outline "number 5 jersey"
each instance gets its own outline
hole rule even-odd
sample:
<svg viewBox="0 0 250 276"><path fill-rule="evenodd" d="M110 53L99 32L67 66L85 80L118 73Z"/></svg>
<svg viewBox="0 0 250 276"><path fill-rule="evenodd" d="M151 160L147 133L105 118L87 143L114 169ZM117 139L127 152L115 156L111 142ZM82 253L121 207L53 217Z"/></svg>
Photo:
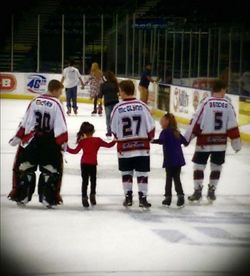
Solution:
<svg viewBox="0 0 250 276"><path fill-rule="evenodd" d="M59 99L47 94L44 94L33 99L30 103L27 109L23 119L20 124L17 132L15 136L21 140L21 146L26 147L32 140L36 135L42 135L45 133L53 133L56 143L60 145L66 143L68 139L68 135L65 117L63 111L63 107Z"/></svg>
<svg viewBox="0 0 250 276"><path fill-rule="evenodd" d="M192 119L190 125L185 133L185 137L188 143L190 142L192 138L197 137L196 146L196 151L214 152L215 151L226 151L227 140L228 136L231 140L231 145L235 151L239 151L241 148L240 135L235 112L233 107L231 103L225 98L211 97L207 97L200 105L197 110Z"/></svg>
<svg viewBox="0 0 250 276"><path fill-rule="evenodd" d="M119 158L126 158L138 156L149 156L150 145L150 141L154 138L155 126L154 121L147 106L141 101L134 98L130 98L122 101L115 106L111 115L111 129L113 133L117 140L117 149Z"/></svg>

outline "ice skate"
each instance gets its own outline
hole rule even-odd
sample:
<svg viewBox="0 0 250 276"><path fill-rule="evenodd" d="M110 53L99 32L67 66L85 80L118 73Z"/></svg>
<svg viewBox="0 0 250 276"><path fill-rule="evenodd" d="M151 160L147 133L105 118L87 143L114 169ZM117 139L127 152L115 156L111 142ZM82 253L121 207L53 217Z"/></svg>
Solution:
<svg viewBox="0 0 250 276"><path fill-rule="evenodd" d="M192 202L199 202L201 200L202 196L202 188L197 188L199 189L195 189L193 194L192 195L188 197L188 200Z"/></svg>
<svg viewBox="0 0 250 276"><path fill-rule="evenodd" d="M133 202L133 198L132 194L133 192L132 191L128 191L125 197L125 199L123 203L123 206L128 207L132 206Z"/></svg>
<svg viewBox="0 0 250 276"><path fill-rule="evenodd" d="M207 197L208 201L212 202L216 200L215 190L215 186L213 185L208 185L208 190Z"/></svg>
<svg viewBox="0 0 250 276"><path fill-rule="evenodd" d="M26 203L23 202L23 201L19 201L15 203L17 203L17 206L22 207L26 207Z"/></svg>
<svg viewBox="0 0 250 276"><path fill-rule="evenodd" d="M82 203L83 207L88 208L89 206L88 197L82 197Z"/></svg>
<svg viewBox="0 0 250 276"><path fill-rule="evenodd" d="M147 197L142 194L144 193L140 192L139 193L139 207L148 208L152 207L151 206L151 204L147 201Z"/></svg>
<svg viewBox="0 0 250 276"><path fill-rule="evenodd" d="M55 206L49 203L44 199L43 199L41 203L48 209L54 209L55 207Z"/></svg>
<svg viewBox="0 0 250 276"><path fill-rule="evenodd" d="M95 109L91 112L91 116L95 116L97 114L97 110Z"/></svg>
<svg viewBox="0 0 250 276"><path fill-rule="evenodd" d="M184 207L185 203L185 199L184 195L177 195L177 207L182 208L180 207Z"/></svg>
<svg viewBox="0 0 250 276"><path fill-rule="evenodd" d="M78 113L77 109L73 109L75 115L79 114Z"/></svg>
<svg viewBox="0 0 250 276"><path fill-rule="evenodd" d="M95 194L91 194L90 197L90 201L91 205L96 205L96 195Z"/></svg>
<svg viewBox="0 0 250 276"><path fill-rule="evenodd" d="M168 207L171 205L172 197L170 196L165 196L165 198L162 202L162 205L164 205Z"/></svg>
<svg viewBox="0 0 250 276"><path fill-rule="evenodd" d="M68 114L66 115L70 115L71 113L71 108L68 108L66 113Z"/></svg>
<svg viewBox="0 0 250 276"><path fill-rule="evenodd" d="M98 109L98 115L101 116L102 116L103 109L101 104L100 106L99 104Z"/></svg>

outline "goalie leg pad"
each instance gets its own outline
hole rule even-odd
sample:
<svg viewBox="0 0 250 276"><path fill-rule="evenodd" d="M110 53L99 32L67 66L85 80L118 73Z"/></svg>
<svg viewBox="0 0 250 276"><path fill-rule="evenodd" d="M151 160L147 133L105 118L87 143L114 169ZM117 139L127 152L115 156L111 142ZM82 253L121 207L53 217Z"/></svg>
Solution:
<svg viewBox="0 0 250 276"><path fill-rule="evenodd" d="M60 174L54 170L52 172L48 170L44 169L43 170L40 175L39 180L38 187L39 201L42 203L47 202L49 206L50 205L56 205L56 199L57 185L58 181L60 178Z"/></svg>
<svg viewBox="0 0 250 276"><path fill-rule="evenodd" d="M35 171L31 168L29 169L24 171L20 171L17 173L17 177L16 196L16 201L19 202L23 201L22 202L26 203L32 200L32 196L35 190L36 178Z"/></svg>

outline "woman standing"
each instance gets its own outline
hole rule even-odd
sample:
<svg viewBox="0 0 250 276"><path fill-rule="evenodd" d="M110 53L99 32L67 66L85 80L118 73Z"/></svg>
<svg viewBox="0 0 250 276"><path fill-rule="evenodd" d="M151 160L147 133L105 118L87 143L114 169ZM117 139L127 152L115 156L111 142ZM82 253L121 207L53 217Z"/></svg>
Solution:
<svg viewBox="0 0 250 276"><path fill-rule="evenodd" d="M105 82L101 85L100 97L104 96L104 102L106 118L107 133L106 134L107 138L112 136L110 125L110 119L112 111L115 105L119 102L118 97L119 90L118 83L118 82L113 72L109 71L108 71L104 73Z"/></svg>
<svg viewBox="0 0 250 276"><path fill-rule="evenodd" d="M98 63L92 63L90 72L90 76L89 80L85 83L85 85L89 83L90 87L90 95L91 99L94 99L94 107L92 112L92 116L93 115L97 114L102 115L102 98L100 94L100 85L102 84L103 80L102 76L103 76L102 72L99 67ZM97 107L98 104L98 109Z"/></svg>

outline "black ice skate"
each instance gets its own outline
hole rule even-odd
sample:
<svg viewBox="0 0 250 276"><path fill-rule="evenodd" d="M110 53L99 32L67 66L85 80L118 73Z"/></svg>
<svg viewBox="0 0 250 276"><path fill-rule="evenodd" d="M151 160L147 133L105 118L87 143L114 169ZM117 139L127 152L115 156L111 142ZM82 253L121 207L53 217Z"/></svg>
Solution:
<svg viewBox="0 0 250 276"><path fill-rule="evenodd" d="M125 199L123 203L123 206L128 207L132 206L133 202L133 198L132 194L133 192L132 191L128 191L125 197Z"/></svg>
<svg viewBox="0 0 250 276"><path fill-rule="evenodd" d="M91 113L92 117L93 116L97 114L97 110L95 108Z"/></svg>
<svg viewBox="0 0 250 276"><path fill-rule="evenodd" d="M197 188L199 189L195 189L193 194L192 195L188 197L188 200L192 202L199 201L201 200L202 196L202 188Z"/></svg>
<svg viewBox="0 0 250 276"><path fill-rule="evenodd" d="M71 108L68 108L66 113L68 114L66 115L70 115L71 113Z"/></svg>
<svg viewBox="0 0 250 276"><path fill-rule="evenodd" d="M185 201L184 195L177 195L177 207L182 208L180 207L184 207Z"/></svg>
<svg viewBox="0 0 250 276"><path fill-rule="evenodd" d="M215 186L213 185L208 185L208 189L207 198L210 202L211 200L211 202L216 200L215 191Z"/></svg>
<svg viewBox="0 0 250 276"><path fill-rule="evenodd" d="M79 114L78 113L77 109L73 109L75 115Z"/></svg>
<svg viewBox="0 0 250 276"><path fill-rule="evenodd" d="M89 206L88 197L82 197L82 203L83 207L88 208Z"/></svg>
<svg viewBox="0 0 250 276"><path fill-rule="evenodd" d="M168 207L171 205L172 197L170 196L165 196L165 198L162 202L162 205L164 205Z"/></svg>
<svg viewBox="0 0 250 276"><path fill-rule="evenodd" d="M96 205L96 198L95 194L91 194L90 197L90 201L91 205Z"/></svg>
<svg viewBox="0 0 250 276"><path fill-rule="evenodd" d="M98 115L101 116L102 116L103 109L101 104L100 106L99 104L98 109Z"/></svg>
<svg viewBox="0 0 250 276"><path fill-rule="evenodd" d="M142 194L144 193L140 192L138 193L139 195L139 207L148 208L152 207L151 206L151 204L147 201L147 197Z"/></svg>

